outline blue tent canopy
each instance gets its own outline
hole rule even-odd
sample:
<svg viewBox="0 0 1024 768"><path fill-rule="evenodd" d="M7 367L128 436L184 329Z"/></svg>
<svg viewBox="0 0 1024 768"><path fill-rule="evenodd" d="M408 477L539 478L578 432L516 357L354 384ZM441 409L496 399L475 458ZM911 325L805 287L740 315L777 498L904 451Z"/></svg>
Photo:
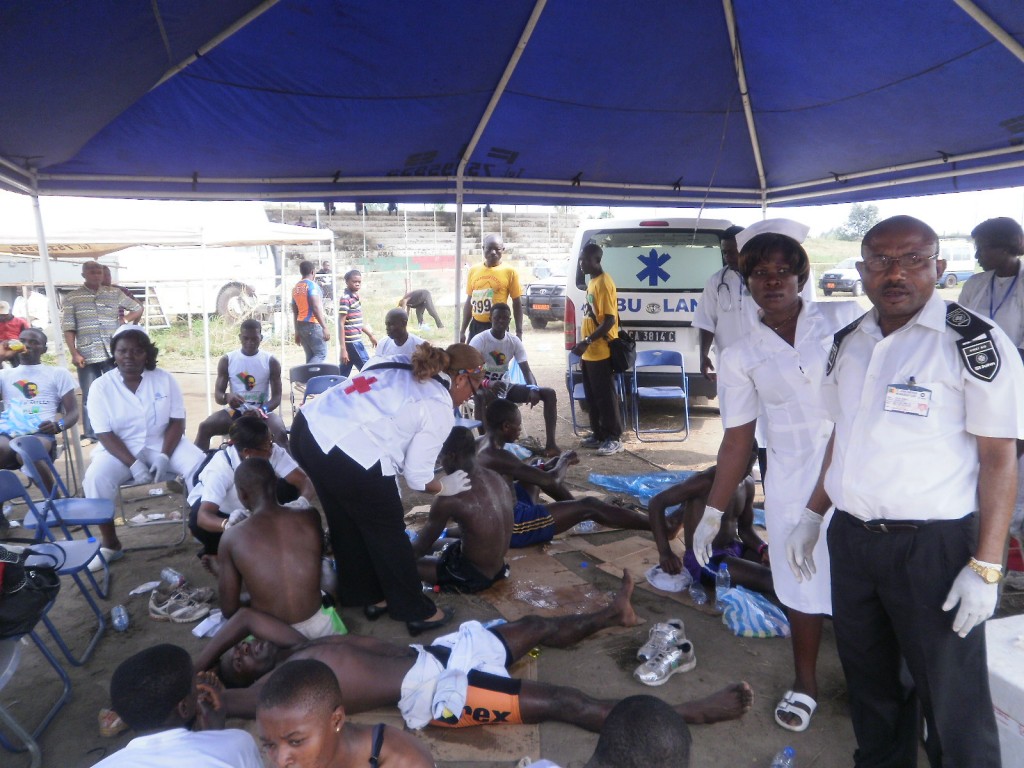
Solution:
<svg viewBox="0 0 1024 768"><path fill-rule="evenodd" d="M0 5L0 187L27 192L128 197L440 201L743 206L813 204L1024 185L1024 4L1019 0L864 0L837 4L818 0L666 0L624 4L618 0L449 0L443 3L315 0L160 0L156 2L18 0Z"/></svg>

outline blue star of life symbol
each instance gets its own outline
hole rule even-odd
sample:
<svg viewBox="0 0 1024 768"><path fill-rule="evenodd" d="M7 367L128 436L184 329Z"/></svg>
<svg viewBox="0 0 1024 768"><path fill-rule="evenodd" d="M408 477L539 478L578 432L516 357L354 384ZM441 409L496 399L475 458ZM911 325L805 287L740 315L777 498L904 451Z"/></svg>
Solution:
<svg viewBox="0 0 1024 768"><path fill-rule="evenodd" d="M659 279L663 282L667 282L670 277L669 273L661 267L672 258L669 254L658 254L656 249L652 249L647 256L638 256L637 258L645 268L636 275L637 279L642 282L646 280L651 287L657 287Z"/></svg>

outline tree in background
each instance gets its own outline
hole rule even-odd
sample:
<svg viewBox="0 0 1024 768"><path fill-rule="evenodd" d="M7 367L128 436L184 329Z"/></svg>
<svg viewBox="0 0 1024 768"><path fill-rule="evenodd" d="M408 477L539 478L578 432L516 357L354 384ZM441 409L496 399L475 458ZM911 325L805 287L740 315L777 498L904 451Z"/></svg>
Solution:
<svg viewBox="0 0 1024 768"><path fill-rule="evenodd" d="M859 240L879 221L879 212L877 206L869 204L865 205L855 202L851 207L847 222L842 226L826 232L824 236L828 238L853 241Z"/></svg>

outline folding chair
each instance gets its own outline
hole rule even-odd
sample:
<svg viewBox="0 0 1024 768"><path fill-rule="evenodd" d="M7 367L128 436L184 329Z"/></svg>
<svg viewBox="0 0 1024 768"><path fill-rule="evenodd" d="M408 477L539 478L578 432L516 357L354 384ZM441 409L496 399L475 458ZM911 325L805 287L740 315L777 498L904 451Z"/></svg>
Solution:
<svg viewBox="0 0 1024 768"><path fill-rule="evenodd" d="M570 406L574 435L581 435L581 426L577 419L576 410L576 401L586 401L584 386L582 382L581 357L570 352L568 356L568 387ZM624 373L614 373L614 385L619 397L620 405L620 418L624 426L627 421L627 394Z"/></svg>
<svg viewBox="0 0 1024 768"><path fill-rule="evenodd" d="M47 526L55 524L58 519L69 525L80 525L84 527L87 536L91 536L88 526L114 522L114 502L104 499L89 499L72 497L42 442L36 437L29 435L13 439L9 444L22 461L22 472L35 483L43 494L43 498L36 507L47 514ZM53 486L48 493L38 470L38 464L43 464L49 472L53 480ZM30 509L23 520L25 528L34 529L38 526L34 511Z"/></svg>
<svg viewBox="0 0 1024 768"><path fill-rule="evenodd" d="M49 710L35 728L30 731L16 720L12 712L0 702L0 722L14 735L21 746L16 745L0 731L0 744L7 750L13 752L29 751L31 761L30 768L36 768L42 764L41 749L36 741L70 697L71 691L71 682L69 676L46 646L41 642L34 630L27 635L0 640L0 693L10 682L20 665L22 648L30 637L40 652L57 674L62 684L62 691Z"/></svg>
<svg viewBox="0 0 1024 768"><path fill-rule="evenodd" d="M632 418L633 428L638 440L648 442L668 442L676 439L658 440L644 440L643 434L676 434L685 433L681 440L687 439L689 434L688 386L682 356L678 351L654 349L638 352L632 375ZM655 400L660 401L681 400L683 405L683 418L679 429L661 428L653 428L642 430L639 423L640 404L642 400ZM649 386L638 387L638 374L644 368L678 368L680 385Z"/></svg>
<svg viewBox="0 0 1024 768"><path fill-rule="evenodd" d="M36 542L31 545L34 550L44 555L53 555L61 565L58 570L59 575L71 577L97 619L97 628L80 657L76 657L53 624L48 615L54 603L48 606L41 619L61 651L72 665L81 666L90 658L106 626L105 615L93 598L82 579L83 573L99 597L106 599L109 587L109 568L100 551L100 543L94 540L71 540L65 524L56 508L51 511L68 539L59 541L55 539L46 522L47 515L40 514L16 475L11 470L0 470L0 503L20 499L34 515L38 526ZM89 563L98 556L103 563L105 574L103 589L88 568ZM49 564L48 558L40 558L39 562ZM34 565L33 559L30 555L27 564Z"/></svg>
<svg viewBox="0 0 1024 768"><path fill-rule="evenodd" d="M313 377L324 375L340 376L340 368L336 365L320 363L292 367L289 372L290 388L290 400L293 420L299 408L296 404L296 385L306 385Z"/></svg>
<svg viewBox="0 0 1024 768"><path fill-rule="evenodd" d="M328 374L315 376L309 379L306 383L303 398L300 407L305 404L309 398L322 394L332 387L347 380L345 376Z"/></svg>

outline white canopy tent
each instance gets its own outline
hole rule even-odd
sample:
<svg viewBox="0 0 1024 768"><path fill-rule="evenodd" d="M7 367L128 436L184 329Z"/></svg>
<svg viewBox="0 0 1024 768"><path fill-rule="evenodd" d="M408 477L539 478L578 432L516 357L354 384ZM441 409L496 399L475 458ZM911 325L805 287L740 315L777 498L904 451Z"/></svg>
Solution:
<svg viewBox="0 0 1024 768"><path fill-rule="evenodd" d="M337 273L333 231L269 222L262 204L254 202L216 202L42 198L26 198L26 215L12 217L0 224L0 253L39 257L42 263L48 298L54 347L60 364L66 367L68 360L59 327L59 314L50 258L92 259L137 245L162 246L187 246L207 248L265 245L281 246L314 243L331 243L332 274ZM210 308L206 306L204 290L203 319L206 399L208 414L212 409L212 397L209 322ZM73 432L76 461L84 466L76 427ZM282 308L286 307L284 263L282 259ZM35 232L28 224L28 203L31 199ZM43 208L53 224L48 231L43 224Z"/></svg>

